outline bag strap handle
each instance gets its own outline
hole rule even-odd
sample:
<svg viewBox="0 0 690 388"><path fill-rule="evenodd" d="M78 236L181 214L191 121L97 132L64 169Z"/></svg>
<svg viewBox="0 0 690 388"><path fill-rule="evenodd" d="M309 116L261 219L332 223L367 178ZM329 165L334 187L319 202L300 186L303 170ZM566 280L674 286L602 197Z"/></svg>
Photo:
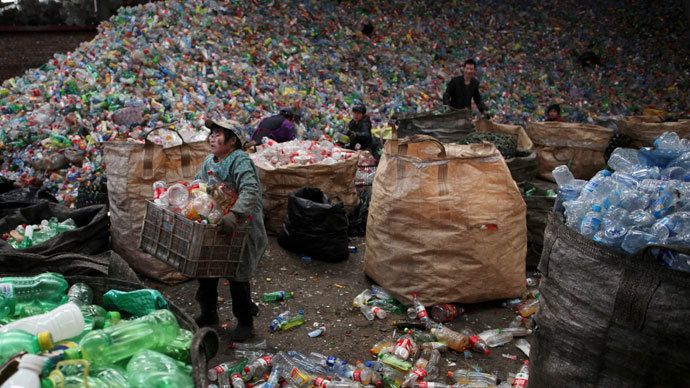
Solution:
<svg viewBox="0 0 690 388"><path fill-rule="evenodd" d="M669 275L674 278L685 279L690 285L690 274L662 268L656 261L656 256L651 250L658 249L665 249L678 253L690 255L690 247L656 244L647 246L642 250L635 254L631 260L632 265L626 265L615 299L612 321L617 324L639 330L643 327L648 307L652 297L661 283L663 272L674 271Z"/></svg>
<svg viewBox="0 0 690 388"><path fill-rule="evenodd" d="M441 142L434 138L430 136L426 135L412 135L414 136L399 141L398 146L396 150L400 155L407 155L408 144L425 143L430 143L436 145L439 149L438 157L446 157L446 150L444 146Z"/></svg>
<svg viewBox="0 0 690 388"><path fill-rule="evenodd" d="M166 129L173 132L178 135L182 142L181 147L181 166L183 173L187 176L192 176L194 172L191 172L191 155L186 143L181 135L177 130L161 127L157 127L150 130L144 134L144 154L142 174L142 179L150 180L154 178L153 163L155 143L151 142L148 138L151 133L160 129Z"/></svg>

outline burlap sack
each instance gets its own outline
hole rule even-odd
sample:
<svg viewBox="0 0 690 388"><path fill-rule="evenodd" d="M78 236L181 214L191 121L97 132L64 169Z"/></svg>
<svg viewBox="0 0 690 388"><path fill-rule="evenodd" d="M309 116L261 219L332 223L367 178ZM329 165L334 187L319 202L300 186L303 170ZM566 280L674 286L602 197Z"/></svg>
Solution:
<svg viewBox="0 0 690 388"><path fill-rule="evenodd" d="M287 214L287 206L289 195L293 192L304 187L311 187L318 188L334 202L342 202L348 214L358 203L358 197L355 184L355 178L357 170L358 157L356 155L352 158L329 165L296 165L281 167L275 167L255 160L263 188L264 211L266 230L273 234L279 234L283 228L283 223Z"/></svg>
<svg viewBox="0 0 690 388"><path fill-rule="evenodd" d="M519 296L525 289L526 221L526 206L515 183L512 179L504 160L494 146L488 143L467 145L442 144L430 137L418 135L401 141L391 140L387 142L374 182L367 225L364 271L376 282L403 300L408 300L411 293L416 292L421 302L428 305L449 302L468 303Z"/></svg>
<svg viewBox="0 0 690 388"><path fill-rule="evenodd" d="M604 153L613 135L613 130L604 127L588 124L552 122L528 122L526 128L527 133L536 146L538 163L538 178L554 181L551 171L558 165L567 165L577 179L589 179L597 172L606 166Z"/></svg>
<svg viewBox="0 0 690 388"><path fill-rule="evenodd" d="M501 124L485 119L475 121L475 129L479 132L493 132L506 134L516 136L517 140L517 149L524 151L532 150L534 147L533 143L522 126L507 124Z"/></svg>
<svg viewBox="0 0 690 388"><path fill-rule="evenodd" d="M661 122L661 118L657 116L632 116L622 118L617 122L621 133L631 138L631 142L630 147L635 148L652 146L654 140L665 132L676 132L680 138L690 138L690 120L680 120L676 122Z"/></svg>
<svg viewBox="0 0 690 388"><path fill-rule="evenodd" d="M138 249L141 231L145 214L146 201L153 196L152 186L154 182L161 180L168 182L193 179L200 165L210 152L209 144L205 142L186 143L166 149L147 140L145 144L129 142L106 142L104 149L104 161L106 165L110 212L112 247L136 271L148 277L169 283L186 280L184 276L166 264Z"/></svg>

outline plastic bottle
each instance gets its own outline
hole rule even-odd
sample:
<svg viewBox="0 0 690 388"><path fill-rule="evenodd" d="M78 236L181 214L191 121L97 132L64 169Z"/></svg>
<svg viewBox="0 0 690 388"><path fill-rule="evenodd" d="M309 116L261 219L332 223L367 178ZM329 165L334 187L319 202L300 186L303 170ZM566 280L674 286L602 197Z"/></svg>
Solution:
<svg viewBox="0 0 690 388"><path fill-rule="evenodd" d="M400 358L388 353L379 353L378 358L383 364L404 372L409 371L413 366L408 362L400 359Z"/></svg>
<svg viewBox="0 0 690 388"><path fill-rule="evenodd" d="M601 185L606 179L612 175L610 171L606 170L601 170L585 184L581 191L581 196L584 198L592 198L598 190Z"/></svg>
<svg viewBox="0 0 690 388"><path fill-rule="evenodd" d="M431 327L433 323L432 324L431 320L428 315L425 307L417 298L416 292L412 294L413 304L415 310L417 318L424 323L427 327Z"/></svg>
<svg viewBox="0 0 690 388"><path fill-rule="evenodd" d="M244 381L239 373L235 373L230 376L230 383L232 388L245 388L245 384Z"/></svg>
<svg viewBox="0 0 690 388"><path fill-rule="evenodd" d="M530 329L525 327L519 326L521 327L510 327L501 329L502 332L504 332L512 334L513 338L520 337L524 337L532 334L533 330Z"/></svg>
<svg viewBox="0 0 690 388"><path fill-rule="evenodd" d="M304 324L305 322L304 316L303 313L300 313L287 319L284 323L280 325L279 329L285 331Z"/></svg>
<svg viewBox="0 0 690 388"><path fill-rule="evenodd" d="M173 341L169 343L162 349L161 348L161 352L179 361L185 362L189 362L191 354L190 355L191 343L194 335L191 331L184 329L180 329L177 337Z"/></svg>
<svg viewBox="0 0 690 388"><path fill-rule="evenodd" d="M168 188L167 193L167 200L170 205L174 209L178 209L180 210L184 208L188 202L189 198L189 194L187 188L183 184L179 183L175 183Z"/></svg>
<svg viewBox="0 0 690 388"><path fill-rule="evenodd" d="M562 165L554 168L552 172L554 178L557 185L560 187L571 183L575 178L569 169L567 165Z"/></svg>
<svg viewBox="0 0 690 388"><path fill-rule="evenodd" d="M457 384L461 386L465 385L478 384L486 384L489 386L496 386L497 379L495 375L480 372L463 369L459 369L454 371L448 371L448 377Z"/></svg>
<svg viewBox="0 0 690 388"><path fill-rule="evenodd" d="M416 353L417 347L415 342L409 330L408 333L398 338L394 346L393 354L403 360L407 360L411 356Z"/></svg>
<svg viewBox="0 0 690 388"><path fill-rule="evenodd" d="M449 348L454 350L458 352L462 352L469 347L469 339L468 337L450 329L446 327L436 327L431 329L431 333L437 337L441 341L446 343Z"/></svg>
<svg viewBox="0 0 690 388"><path fill-rule="evenodd" d="M0 386L0 388L40 388L41 384L40 379L40 374L45 363L45 358L43 357L31 354L26 354L21 358L17 372L14 374Z"/></svg>
<svg viewBox="0 0 690 388"><path fill-rule="evenodd" d="M583 219L580 228L580 233L584 236L592 238L601 227L602 210L600 205L595 204L591 206L591 211L586 214Z"/></svg>
<svg viewBox="0 0 690 388"><path fill-rule="evenodd" d="M645 246L654 242L656 238L653 234L649 233L639 230L630 230L626 235L621 244L622 249L629 254L634 254L645 247Z"/></svg>
<svg viewBox="0 0 690 388"><path fill-rule="evenodd" d="M468 338L470 348L476 352L481 353L485 355L490 355L491 351L486 342L482 338L471 331L466 329L460 333Z"/></svg>
<svg viewBox="0 0 690 388"><path fill-rule="evenodd" d="M281 374L281 370L279 366L274 366L271 371L265 383L260 386L262 388L277 388L279 385L279 379Z"/></svg>
<svg viewBox="0 0 690 388"><path fill-rule="evenodd" d="M122 311L130 314L135 317L139 317L147 315L156 310L168 308L168 302L158 290L150 289L138 289L140 290L128 291L110 290L103 295L103 307L113 310Z"/></svg>
<svg viewBox="0 0 690 388"><path fill-rule="evenodd" d="M191 376L191 368L163 354L150 350L141 350L132 356L126 367L127 379L132 388L163 387L176 388L181 388L192 387L194 383Z"/></svg>
<svg viewBox="0 0 690 388"><path fill-rule="evenodd" d="M58 307L47 313L26 318L21 319L0 327L0 334L12 330L22 330L35 335L41 332L47 332L51 333L52 338L55 342L75 337L84 331L85 327L85 323L83 315L79 307L75 304L71 302Z"/></svg>
<svg viewBox="0 0 690 388"><path fill-rule="evenodd" d="M513 337L512 333L508 332L505 332L500 329L494 329L485 331L479 334L479 337L484 340L486 344L490 347L494 347L501 346L508 343L512 341Z"/></svg>
<svg viewBox="0 0 690 388"><path fill-rule="evenodd" d="M290 311L291 310L287 310L274 317L274 318L269 325L269 330L270 332L274 332L280 329L280 328L292 315Z"/></svg>
<svg viewBox="0 0 690 388"><path fill-rule="evenodd" d="M415 384L422 381L427 375L426 370L421 368L415 367L405 376L401 385L403 387L411 387Z"/></svg>
<svg viewBox="0 0 690 388"><path fill-rule="evenodd" d="M217 381L219 376L223 374L229 375L235 373L241 373L248 362L248 359L243 357L234 363L222 363L208 370L207 376L210 381Z"/></svg>
<svg viewBox="0 0 690 388"><path fill-rule="evenodd" d="M43 306L48 310L58 305L66 299L65 294L68 286L67 282L62 275L48 272L32 277L10 277L0 278L0 318L16 315L16 313L22 314L22 305L27 304L39 304Z"/></svg>
<svg viewBox="0 0 690 388"><path fill-rule="evenodd" d="M153 199L156 200L160 200L167 191L167 183L164 181L157 181L153 183Z"/></svg>
<svg viewBox="0 0 690 388"><path fill-rule="evenodd" d="M450 388L452 387L448 385L443 383L433 382L428 382L420 381L422 382L415 383L412 388Z"/></svg>
<svg viewBox="0 0 690 388"><path fill-rule="evenodd" d="M626 173L631 172L634 168L640 164L638 156L638 150L625 148L616 148L610 156L608 161L608 165L617 172L621 172Z"/></svg>
<svg viewBox="0 0 690 388"><path fill-rule="evenodd" d="M261 375L267 371L272 365L272 359L271 355L265 355L254 360L243 368L243 377L245 381L249 381L253 378Z"/></svg>
<svg viewBox="0 0 690 388"><path fill-rule="evenodd" d="M360 307L360 309L363 314L366 318L366 319L371 321L375 319L376 318L382 319L386 318L386 312L382 309L378 307L374 307L365 305Z"/></svg>
<svg viewBox="0 0 690 388"><path fill-rule="evenodd" d="M282 301L286 300L291 299L295 296L293 292L279 291L274 291L276 292L264 293L262 296L262 301L264 302L277 301Z"/></svg>
<svg viewBox="0 0 690 388"><path fill-rule="evenodd" d="M373 382L374 378L374 373L370 369L365 367L359 368L353 366L348 364L342 364L341 367L336 370L337 375L343 378L349 379L353 381L361 383L363 385L368 385Z"/></svg>
<svg viewBox="0 0 690 388"><path fill-rule="evenodd" d="M514 379L512 386L516 388L524 388L528 386L529 374L529 361L526 359Z"/></svg>
<svg viewBox="0 0 690 388"><path fill-rule="evenodd" d="M431 318L436 322L442 323L451 322L455 320L461 314L463 310L454 305L449 303L441 304L432 307L430 313Z"/></svg>
<svg viewBox="0 0 690 388"><path fill-rule="evenodd" d="M69 289L67 293L68 301L74 303L79 306L91 305L93 301L93 291L90 286L84 283L74 283Z"/></svg>
<svg viewBox="0 0 690 388"><path fill-rule="evenodd" d="M520 316L524 318L529 317L537 312L539 304L539 299L532 299L523 302L517 306L517 310Z"/></svg>
<svg viewBox="0 0 690 388"><path fill-rule="evenodd" d="M383 352L388 352L388 353L392 352L393 346L394 348L395 343L389 340L383 340L376 343L370 348L369 352L373 355L375 356Z"/></svg>
<svg viewBox="0 0 690 388"><path fill-rule="evenodd" d="M17 353L24 351L34 354L51 349L53 346L53 341L49 332L41 332L36 335L20 330L10 330L0 334L0 364L5 362Z"/></svg>
<svg viewBox="0 0 690 388"><path fill-rule="evenodd" d="M164 346L175 339L179 332L179 326L173 313L168 310L158 310L148 315L101 330L94 331L86 335L79 343L83 357L95 364L111 364L128 357L143 349L156 349Z"/></svg>
<svg viewBox="0 0 690 388"><path fill-rule="evenodd" d="M370 290L371 289L365 289L353 299L353 307L360 307L366 305L368 301L372 298L372 294Z"/></svg>

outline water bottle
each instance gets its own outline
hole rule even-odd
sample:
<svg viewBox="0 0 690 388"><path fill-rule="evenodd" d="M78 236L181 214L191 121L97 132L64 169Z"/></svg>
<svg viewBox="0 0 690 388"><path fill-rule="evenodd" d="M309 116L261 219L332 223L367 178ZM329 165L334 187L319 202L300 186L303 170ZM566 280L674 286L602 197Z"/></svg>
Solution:
<svg viewBox="0 0 690 388"><path fill-rule="evenodd" d="M652 214L645 210L635 210L629 213L629 218L634 225L641 229L645 229L650 227L657 221Z"/></svg>
<svg viewBox="0 0 690 388"><path fill-rule="evenodd" d="M596 232L600 229L601 225L601 220L602 216L601 211L601 205L595 204L591 206L591 211L587 213L584 217L580 226L580 233L588 238L592 238Z"/></svg>
<svg viewBox="0 0 690 388"><path fill-rule="evenodd" d="M32 277L10 277L0 278L0 318L4 318L12 316L26 316L26 308L38 307L46 311L51 309L62 303L66 298L65 293L68 286L67 282L62 275L48 272Z"/></svg>
<svg viewBox="0 0 690 388"><path fill-rule="evenodd" d="M35 335L22 330L10 330L0 334L0 364L5 362L17 353L24 351L33 354L35 354L52 349L53 345L53 341L49 332L42 332Z"/></svg>
<svg viewBox="0 0 690 388"><path fill-rule="evenodd" d="M610 171L606 170L601 170L591 179L585 184L581 191L581 195L584 199L591 198L597 193L601 185L606 179L612 175Z"/></svg>
<svg viewBox="0 0 690 388"><path fill-rule="evenodd" d="M616 148L611 155L608 161L608 165L617 172L622 172L624 173L631 172L635 167L641 165L638 156L638 150L626 148Z"/></svg>
<svg viewBox="0 0 690 388"><path fill-rule="evenodd" d="M276 291L274 292L264 293L262 296L262 301L264 302L277 301L282 301L286 300L291 299L295 296L293 292L281 291Z"/></svg>
<svg viewBox="0 0 690 388"><path fill-rule="evenodd" d="M192 368L163 354L150 350L142 350L133 355L127 365L126 372L128 381L132 388L161 387L182 388L195 386L191 374L191 369Z"/></svg>
<svg viewBox="0 0 690 388"><path fill-rule="evenodd" d="M515 377L512 386L516 388L525 388L528 386L529 374L529 361L525 360L523 365L518 372Z"/></svg>
<svg viewBox="0 0 690 388"><path fill-rule="evenodd" d="M371 299L373 295L369 289L365 289L353 299L353 307L360 307L367 304L367 302Z"/></svg>
<svg viewBox="0 0 690 388"><path fill-rule="evenodd" d="M428 327L432 327L433 323L429 317L425 307L417 298L416 292L411 295L413 300L413 305L415 309L416 315L417 318L424 323Z"/></svg>
<svg viewBox="0 0 690 388"><path fill-rule="evenodd" d="M85 323L83 315L79 307L73 303L67 303L47 313L26 318L15 321L0 327L0 334L12 330L22 330L35 335L41 332L48 332L52 334L52 339L56 342L75 337L84 331L85 327Z"/></svg>
<svg viewBox="0 0 690 388"><path fill-rule="evenodd" d="M470 348L476 352L486 355L490 355L491 351L489 347L485 341L480 337L471 331L466 329L460 333L468 338Z"/></svg>
<svg viewBox="0 0 690 388"><path fill-rule="evenodd" d="M463 369L459 369L454 371L448 371L448 377L458 385L463 386L461 385L495 386L497 382L497 379L494 375L471 370Z"/></svg>
<svg viewBox="0 0 690 388"><path fill-rule="evenodd" d="M399 337L394 346L393 354L403 360L407 360L411 356L416 353L417 347L415 342L410 332Z"/></svg>
<svg viewBox="0 0 690 388"><path fill-rule="evenodd" d="M69 289L67 293L68 301L74 303L79 306L91 305L93 301L93 291L90 286L84 283L74 283Z"/></svg>
<svg viewBox="0 0 690 388"><path fill-rule="evenodd" d="M86 335L80 342L80 347L84 358L95 364L111 364L131 356L140 350L161 348L176 338L179 332L179 325L173 313L168 310L158 310L148 315L101 330L94 331Z"/></svg>
<svg viewBox="0 0 690 388"><path fill-rule="evenodd" d="M364 305L360 307L361 311L366 318L366 319L371 321L375 319L375 318L384 319L387 315L385 311L382 309L378 307Z"/></svg>
<svg viewBox="0 0 690 388"><path fill-rule="evenodd" d="M469 338L466 336L444 326L440 326L431 329L431 333L440 341L445 342L449 348L454 350L458 352L462 352L469 347Z"/></svg>
<svg viewBox="0 0 690 388"><path fill-rule="evenodd" d="M645 247L647 245L653 243L656 239L655 235L639 230L630 230L626 235L621 245L622 249L629 254L633 254Z"/></svg>
<svg viewBox="0 0 690 388"><path fill-rule="evenodd" d="M167 198L168 202L173 209L184 209L188 202L189 198L189 194L187 188L183 184L177 183L170 186L167 191Z"/></svg>
<svg viewBox="0 0 690 388"><path fill-rule="evenodd" d="M512 341L513 337L512 333L502 331L501 329L494 329L490 330L487 330L479 334L479 337L484 340L489 347L494 347L501 346L508 343Z"/></svg>
<svg viewBox="0 0 690 388"><path fill-rule="evenodd" d="M575 178L569 169L567 165L560 165L553 169L552 173L556 183L560 188L566 185L571 183Z"/></svg>
<svg viewBox="0 0 690 388"><path fill-rule="evenodd" d="M212 368L207 371L207 376L210 381L217 381L220 375L229 375L235 373L241 373L248 362L248 358L243 357L234 363L230 363L228 362L219 364Z"/></svg>
<svg viewBox="0 0 690 388"><path fill-rule="evenodd" d="M290 311L291 310L287 310L274 317L274 318L269 325L269 330L270 332L274 332L280 329L280 328L292 315Z"/></svg>
<svg viewBox="0 0 690 388"><path fill-rule="evenodd" d="M272 365L272 359L271 355L265 355L256 359L243 368L243 377L245 381L251 381L251 379L255 377L260 376L268 370Z"/></svg>
<svg viewBox="0 0 690 388"><path fill-rule="evenodd" d="M21 358L17 372L15 373L0 386L0 388L40 388L41 386L40 375L46 359L43 357L32 354L26 354Z"/></svg>

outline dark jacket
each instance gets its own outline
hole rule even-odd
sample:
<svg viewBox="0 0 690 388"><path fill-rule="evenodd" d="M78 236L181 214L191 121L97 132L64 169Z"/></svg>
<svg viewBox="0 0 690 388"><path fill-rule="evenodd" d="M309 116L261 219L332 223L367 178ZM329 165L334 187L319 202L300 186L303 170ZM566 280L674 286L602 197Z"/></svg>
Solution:
<svg viewBox="0 0 690 388"><path fill-rule="evenodd" d="M369 117L365 115L360 121L351 120L348 125L348 130L347 135L350 139L349 146L348 148L353 149L355 148L356 144L360 144L361 149L370 149L372 144L372 138L371 131L372 125Z"/></svg>
<svg viewBox="0 0 690 388"><path fill-rule="evenodd" d="M260 143L263 137L267 137L278 142L284 142L292 140L295 138L293 123L280 114L278 114L263 119L259 124L252 137L255 142Z"/></svg>
<svg viewBox="0 0 690 388"><path fill-rule="evenodd" d="M471 101L473 98L480 112L484 113L486 109L479 92L479 82L476 78L472 78L469 85L466 85L463 76L459 76L452 79L448 84L445 92L443 95L443 103L457 109L471 109Z"/></svg>

